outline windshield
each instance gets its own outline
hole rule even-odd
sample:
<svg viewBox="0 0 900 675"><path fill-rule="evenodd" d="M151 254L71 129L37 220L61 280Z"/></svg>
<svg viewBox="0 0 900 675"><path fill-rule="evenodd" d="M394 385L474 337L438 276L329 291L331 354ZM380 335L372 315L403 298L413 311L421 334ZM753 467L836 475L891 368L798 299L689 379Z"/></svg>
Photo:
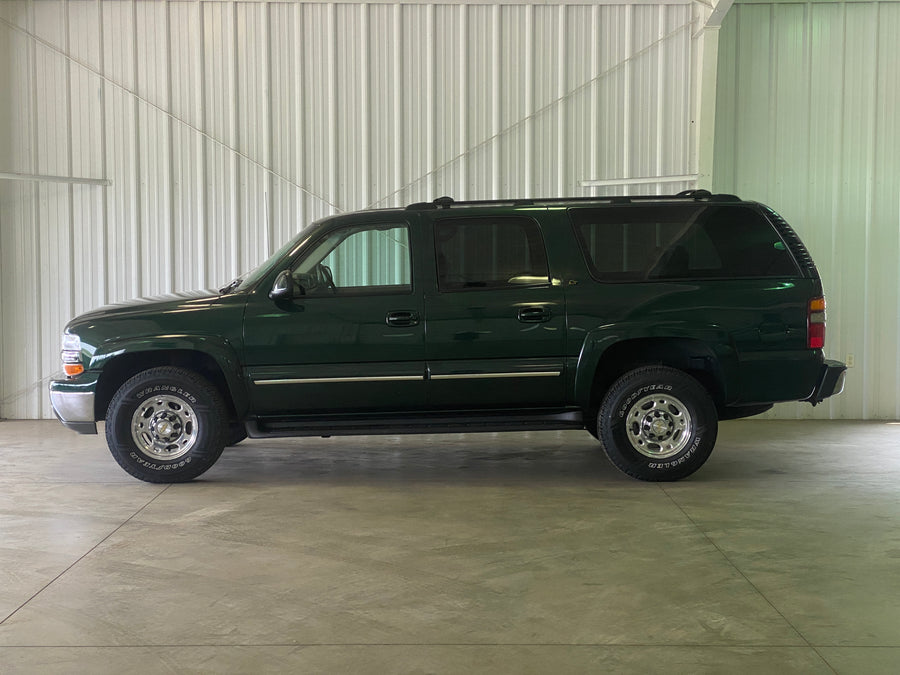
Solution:
<svg viewBox="0 0 900 675"><path fill-rule="evenodd" d="M220 294L227 294L242 289L250 288L258 282L267 272L270 265L284 256L294 247L299 243L300 239L304 237L307 231L305 230L300 232L297 236L287 241L277 252L248 272L241 274L224 287L219 290Z"/></svg>

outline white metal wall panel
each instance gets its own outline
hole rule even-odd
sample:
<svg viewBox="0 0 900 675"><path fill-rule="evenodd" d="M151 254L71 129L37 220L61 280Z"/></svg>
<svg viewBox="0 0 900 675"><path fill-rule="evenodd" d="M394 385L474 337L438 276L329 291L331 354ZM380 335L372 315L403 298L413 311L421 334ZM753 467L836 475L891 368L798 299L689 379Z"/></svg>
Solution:
<svg viewBox="0 0 900 675"><path fill-rule="evenodd" d="M900 2L856 3L738 4L725 19L721 34L714 188L763 201L782 213L806 242L823 276L828 304L827 353L844 361L851 354L856 366L849 371L845 392L813 410L802 404L779 405L770 416L900 419L900 200L900 130L897 123L900 83Z"/></svg>
<svg viewBox="0 0 900 675"><path fill-rule="evenodd" d="M58 368L59 335L67 319L92 307L133 297L219 285L255 265L308 222L337 211L404 204L448 194L458 199L589 194L579 181L696 172L690 146L692 6L685 0L667 0L658 4L427 4L101 0L25 0L0 4L0 83L8 94L0 121L0 171L110 179L111 187L0 180L0 418L49 417L44 384ZM667 192L691 185L634 188Z"/></svg>

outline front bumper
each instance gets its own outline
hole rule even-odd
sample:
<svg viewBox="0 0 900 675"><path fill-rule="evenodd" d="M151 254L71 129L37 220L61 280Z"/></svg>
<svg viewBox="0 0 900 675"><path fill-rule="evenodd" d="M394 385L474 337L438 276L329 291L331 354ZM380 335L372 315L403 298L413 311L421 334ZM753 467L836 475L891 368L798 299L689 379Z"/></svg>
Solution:
<svg viewBox="0 0 900 675"><path fill-rule="evenodd" d="M52 380L49 387L51 406L55 415L64 426L81 434L97 434L97 428L94 415L94 401L95 395L93 390L86 390L86 383L77 383L66 380ZM95 383L90 381L91 386Z"/></svg>
<svg viewBox="0 0 900 675"><path fill-rule="evenodd" d="M844 363L834 360L825 360L822 369L819 380L813 393L808 400L814 406L830 396L839 394L843 391L847 367Z"/></svg>

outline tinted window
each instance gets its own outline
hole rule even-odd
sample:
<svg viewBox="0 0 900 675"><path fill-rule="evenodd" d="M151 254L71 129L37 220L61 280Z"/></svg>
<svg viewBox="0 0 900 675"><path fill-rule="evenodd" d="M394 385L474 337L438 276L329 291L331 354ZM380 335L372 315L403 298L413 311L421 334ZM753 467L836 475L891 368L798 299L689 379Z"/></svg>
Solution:
<svg viewBox="0 0 900 675"><path fill-rule="evenodd" d="M592 275L601 280L622 281L698 278L740 278L798 275L798 269L789 251L774 228L756 210L741 206L713 206L701 204L645 205L569 210Z"/></svg>
<svg viewBox="0 0 900 675"><path fill-rule="evenodd" d="M303 288L305 295L339 295L399 293L412 292L408 228L404 225L381 224L365 226L350 226L333 231L315 245L312 250L295 265L293 272L295 282Z"/></svg>
<svg viewBox="0 0 900 675"><path fill-rule="evenodd" d="M464 218L440 220L434 224L434 229L439 288L443 291L508 287L549 283L549 272L543 240L537 222L528 218Z"/></svg>

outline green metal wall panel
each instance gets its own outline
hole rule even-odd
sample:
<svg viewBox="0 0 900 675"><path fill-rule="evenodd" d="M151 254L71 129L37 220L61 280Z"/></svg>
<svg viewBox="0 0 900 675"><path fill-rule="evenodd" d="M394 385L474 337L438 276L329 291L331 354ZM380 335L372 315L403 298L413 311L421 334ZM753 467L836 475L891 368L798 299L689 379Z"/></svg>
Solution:
<svg viewBox="0 0 900 675"><path fill-rule="evenodd" d="M844 394L815 409L797 404L778 406L770 416L854 419L900 419L900 145L898 106L900 83L900 2L736 4L725 18L720 34L714 189L766 202L784 215L803 238L820 268L826 290L829 318L826 351L830 357L853 361Z"/></svg>

